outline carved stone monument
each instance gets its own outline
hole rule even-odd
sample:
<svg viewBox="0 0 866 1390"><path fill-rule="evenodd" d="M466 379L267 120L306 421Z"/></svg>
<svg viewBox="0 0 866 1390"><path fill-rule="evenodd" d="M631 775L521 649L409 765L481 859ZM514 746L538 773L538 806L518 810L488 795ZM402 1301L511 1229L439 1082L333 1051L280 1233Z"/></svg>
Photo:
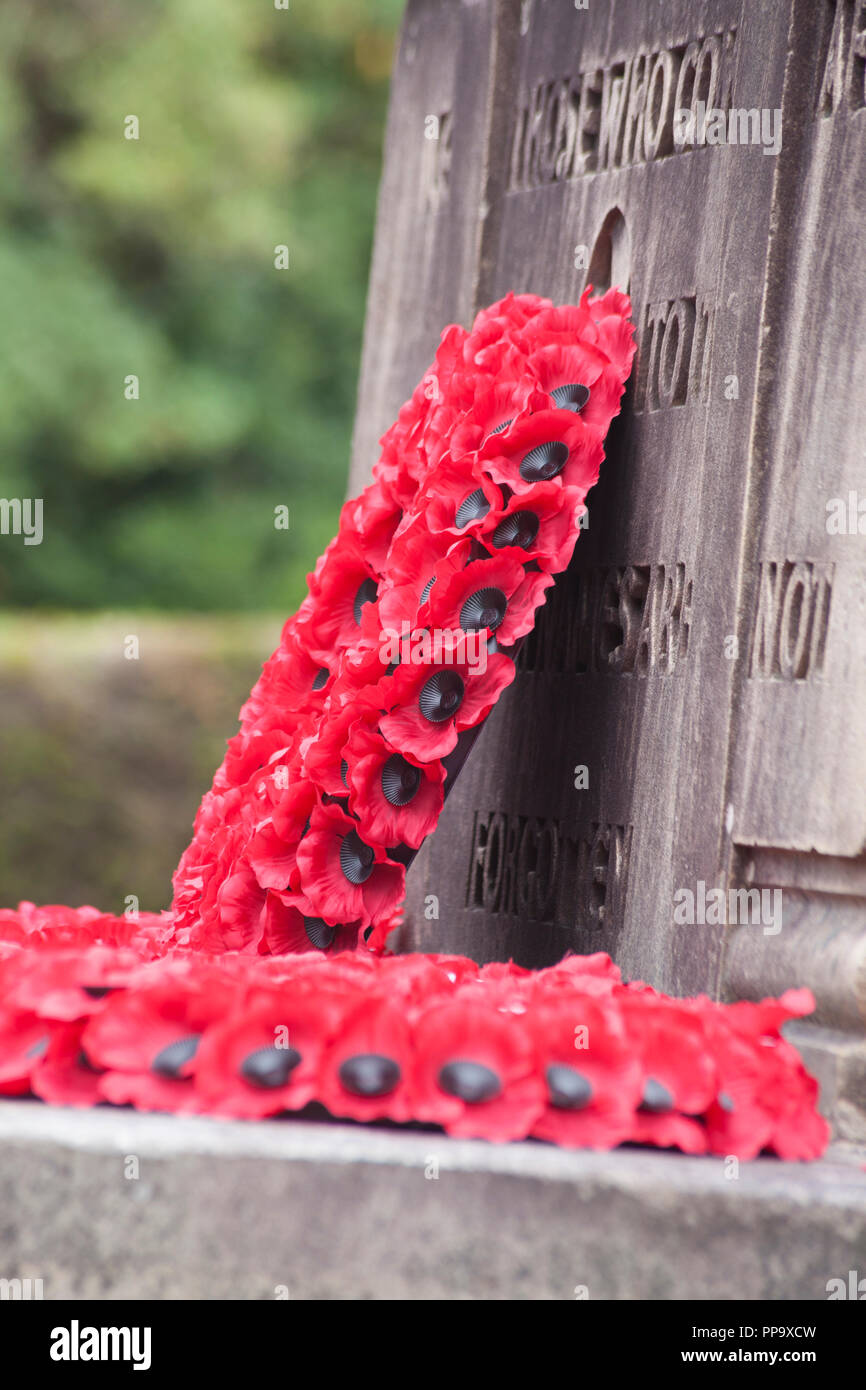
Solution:
<svg viewBox="0 0 866 1390"><path fill-rule="evenodd" d="M612 952L626 973L671 991L754 998L797 984L813 988L818 1013L796 1034L840 1137L866 1139L866 406L862 293L866 269L866 0L409 0L394 74L350 487L367 482L380 436L431 360L441 328L511 289L576 300L587 281L631 289L639 354L574 560L519 654L520 673L485 726L432 836L412 866L401 946L545 964L571 950ZM759 1157L730 1181L726 1162L626 1147L613 1153L485 1143L345 1124L221 1121L99 1108L85 1112L6 1098L0 1142L1 1275L46 1285L46 1298L274 1298L275 1284L302 1298L561 1298L813 1300L860 1295L866 1211L862 1150L838 1143L826 1159L804 1166ZM140 1157L143 1182L126 1182L127 1155Z"/></svg>
<svg viewBox="0 0 866 1390"><path fill-rule="evenodd" d="M862 291L866 269L866 2L795 0L767 7L751 0L640 4L633 0L410 0L394 74L355 438L352 488L366 483L380 435L434 353L439 329L513 288L576 301L586 283L630 289L638 334L636 366L576 553L519 657L520 674L485 727L439 823L413 866L401 946L547 965L569 950L610 952L628 975L674 992L748 998L808 984L819 1006L796 1037L823 1084L825 1106L841 1137L866 1139L866 409Z"/></svg>

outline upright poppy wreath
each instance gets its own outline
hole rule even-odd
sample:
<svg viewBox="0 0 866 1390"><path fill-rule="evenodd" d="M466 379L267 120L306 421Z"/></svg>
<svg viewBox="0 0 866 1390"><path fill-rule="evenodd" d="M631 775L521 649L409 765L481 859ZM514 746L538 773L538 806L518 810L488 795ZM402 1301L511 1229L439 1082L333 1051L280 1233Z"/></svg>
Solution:
<svg viewBox="0 0 866 1390"><path fill-rule="evenodd" d="M780 1027L815 1005L806 989L754 1004L671 999L640 983L625 984L608 956L570 957L540 972L443 955L390 955L386 943L400 919L407 863L437 822L443 799L479 727L515 674L513 655L556 577L568 564L634 354L629 299L616 289L565 308L533 295L510 295L479 314L471 330L446 328L434 362L386 435L371 486L342 509L338 533L309 578L309 592L241 710L241 725L197 813L193 838L176 869L171 910L132 918L58 906L0 911L0 1092L69 1105L131 1104L139 1108L258 1118L319 1104L337 1118L431 1123L453 1134L503 1141L530 1136L568 1146L608 1147L627 1141L749 1157L767 1148L787 1158L814 1158L827 1144L827 1126L815 1109L817 1089Z"/></svg>

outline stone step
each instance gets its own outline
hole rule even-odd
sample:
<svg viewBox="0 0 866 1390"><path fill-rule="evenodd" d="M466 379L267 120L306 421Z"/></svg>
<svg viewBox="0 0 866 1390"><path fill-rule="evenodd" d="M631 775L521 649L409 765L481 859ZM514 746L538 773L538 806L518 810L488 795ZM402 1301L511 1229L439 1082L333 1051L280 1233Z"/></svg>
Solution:
<svg viewBox="0 0 866 1390"><path fill-rule="evenodd" d="M78 1111L13 1100L0 1102L0 1278L41 1279L44 1299L567 1299L828 1299L828 1281L866 1277L866 1175L863 1151L838 1145L819 1164L799 1165L763 1158L737 1167L728 1160L629 1148L609 1153L569 1152L531 1143L498 1146L423 1132L288 1120L250 1123L110 1110Z"/></svg>

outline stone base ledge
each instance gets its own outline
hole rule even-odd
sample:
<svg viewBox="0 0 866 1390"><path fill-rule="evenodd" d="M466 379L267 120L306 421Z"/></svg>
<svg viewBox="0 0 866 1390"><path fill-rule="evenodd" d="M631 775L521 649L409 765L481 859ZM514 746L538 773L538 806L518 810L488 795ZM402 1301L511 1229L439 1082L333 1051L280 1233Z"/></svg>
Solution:
<svg viewBox="0 0 866 1390"><path fill-rule="evenodd" d="M498 1146L418 1132L286 1120L250 1123L105 1110L75 1111L28 1101L2 1101L0 1113L0 1278L41 1279L45 1299L575 1299L827 1299L827 1280L866 1273L866 1175L863 1151L838 1145L822 1162L804 1166L763 1159L739 1165L739 1176L730 1176L730 1162L634 1148L607 1153L569 1152L531 1143Z"/></svg>

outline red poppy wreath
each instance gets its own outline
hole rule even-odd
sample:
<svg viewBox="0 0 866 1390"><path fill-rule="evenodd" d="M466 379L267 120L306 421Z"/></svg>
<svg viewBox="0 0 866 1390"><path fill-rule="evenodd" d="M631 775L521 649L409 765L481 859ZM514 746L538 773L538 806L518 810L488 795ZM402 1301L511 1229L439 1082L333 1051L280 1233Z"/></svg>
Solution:
<svg viewBox="0 0 866 1390"><path fill-rule="evenodd" d="M571 957L535 973L505 962L480 967L463 957L388 954L388 937L400 919L407 863L436 824L445 795L476 732L515 673L513 654L577 542L587 492L597 480L606 432L618 410L634 351L629 299L616 289L566 308L532 295L510 295L478 316L471 330L447 328L432 366L384 438L372 485L342 509L338 533L309 578L309 591L241 711L241 725L197 813L193 839L177 866L171 910L132 918L58 906L0 911L0 1092L74 1106L104 1103L257 1119L318 1104L336 1117L436 1124L451 1134L505 1141L530 1136L564 1145L606 1148L627 1141L749 1157L767 1148L786 1158L814 1158L826 1146L827 1126L815 1110L817 1086L780 1030L785 1021L814 1007L805 989L756 1004L669 999L641 983L625 984L608 956Z"/></svg>

